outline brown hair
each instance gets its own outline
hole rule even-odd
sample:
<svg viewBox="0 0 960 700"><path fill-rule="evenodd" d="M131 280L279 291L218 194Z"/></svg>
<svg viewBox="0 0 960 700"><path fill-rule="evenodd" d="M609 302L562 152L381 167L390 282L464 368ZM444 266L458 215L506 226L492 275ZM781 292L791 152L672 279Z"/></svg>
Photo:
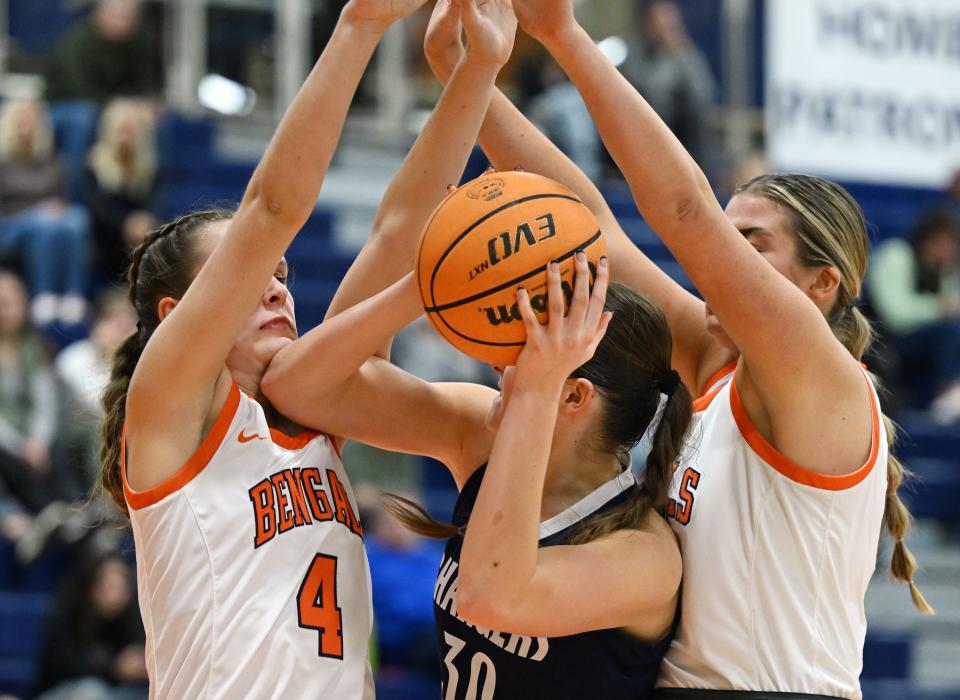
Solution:
<svg viewBox="0 0 960 700"><path fill-rule="evenodd" d="M570 377L587 379L593 384L603 402L603 417L593 448L623 457L639 442L648 428L659 416L641 483L622 504L598 516L587 519L571 539L571 544L581 544L601 537L615 530L640 528L651 508L660 508L665 504L668 485L692 416L692 401L687 388L677 380L671 366L672 340L666 320L659 307L643 295L623 285L614 283L609 286L605 306L613 315L607 331L592 358L572 373ZM463 529L435 521L418 503L386 493L382 499L385 508L411 530L427 537L448 538L462 533ZM659 412L661 390L668 394Z"/></svg>
<svg viewBox="0 0 960 700"><path fill-rule="evenodd" d="M101 398L105 414L101 430L102 437L100 475L100 486L111 495L123 513L129 512L124 497L120 465L122 432L125 418L125 406L130 380L144 348L160 322L157 309L158 302L165 297L181 298L193 280L197 270L196 242L199 232L208 224L232 218L234 212L224 209L212 209L192 213L179 217L147 235L132 253L132 260L127 274L129 282L129 298L136 311L138 319L137 330L120 345L114 354L110 380Z"/></svg>
<svg viewBox="0 0 960 700"><path fill-rule="evenodd" d="M789 213L799 261L807 267L831 266L839 271L841 278L836 303L826 317L837 339L857 360L861 360L874 338L871 324L856 306L869 258L869 245L866 222L860 206L844 188L830 181L814 176L795 174L764 174L739 186L735 192L759 196L781 205ZM887 436L889 454L887 466L888 480L884 517L885 528L895 541L890 570L897 579L908 583L912 599L917 608L926 613L934 612L912 580L918 564L904 542L911 520L910 513L898 495L898 488L909 473L894 455L893 450L897 432L894 423L886 415L881 415ZM871 374L871 380L879 387L878 379Z"/></svg>

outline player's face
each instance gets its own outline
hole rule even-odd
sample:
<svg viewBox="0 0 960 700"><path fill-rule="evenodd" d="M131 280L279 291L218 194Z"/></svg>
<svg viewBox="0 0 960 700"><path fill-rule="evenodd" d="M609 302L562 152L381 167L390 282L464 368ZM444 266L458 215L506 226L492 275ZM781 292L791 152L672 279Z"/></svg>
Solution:
<svg viewBox="0 0 960 700"><path fill-rule="evenodd" d="M261 377L270 361L277 352L297 338L297 334L293 298L286 285L288 272L286 259L281 259L272 278L265 288L258 305L238 334L227 360L227 365L231 372L256 377ZM215 222L206 227L202 239L198 242L203 259L207 259L225 232L229 222Z"/></svg>
<svg viewBox="0 0 960 700"><path fill-rule="evenodd" d="M733 196L725 210L732 223L769 264L798 287L804 289L816 272L802 265L797 258L796 240L791 232L789 215L780 205L768 199L746 193ZM706 308L706 323L708 331L727 347L735 348L723 328L707 303Z"/></svg>

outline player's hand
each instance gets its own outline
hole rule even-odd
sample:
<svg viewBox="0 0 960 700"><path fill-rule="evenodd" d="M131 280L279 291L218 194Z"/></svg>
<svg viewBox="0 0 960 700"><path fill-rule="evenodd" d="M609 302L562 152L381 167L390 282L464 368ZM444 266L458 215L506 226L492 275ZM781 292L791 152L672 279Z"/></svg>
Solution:
<svg viewBox="0 0 960 700"><path fill-rule="evenodd" d="M390 24L409 15L424 4L427 0L349 0L342 12L343 19L353 24L378 32L385 31Z"/></svg>
<svg viewBox="0 0 960 700"><path fill-rule="evenodd" d="M460 4L454 0L437 0L426 30L424 41L424 53L431 70L441 83L446 83L464 52L461 35L462 29L460 14Z"/></svg>
<svg viewBox="0 0 960 700"><path fill-rule="evenodd" d="M550 39L560 36L578 26L574 15L573 0L512 0L513 9L519 21L520 27L528 34L542 43L546 43Z"/></svg>
<svg viewBox="0 0 960 700"><path fill-rule="evenodd" d="M517 26L517 21L510 0L453 0L460 5L460 14L467 41L467 60L503 66L509 59L512 52Z"/></svg>
<svg viewBox="0 0 960 700"><path fill-rule="evenodd" d="M576 254L573 297L568 311L564 316L564 298L558 264L552 262L547 269L547 297L548 321L546 325L540 325L525 289L517 290L518 305L527 333L526 343L518 358L516 365L517 383L563 381L576 369L592 357L606 330L612 316L604 307L609 275L609 265L605 256L599 263L592 292L589 286L590 274L585 254Z"/></svg>

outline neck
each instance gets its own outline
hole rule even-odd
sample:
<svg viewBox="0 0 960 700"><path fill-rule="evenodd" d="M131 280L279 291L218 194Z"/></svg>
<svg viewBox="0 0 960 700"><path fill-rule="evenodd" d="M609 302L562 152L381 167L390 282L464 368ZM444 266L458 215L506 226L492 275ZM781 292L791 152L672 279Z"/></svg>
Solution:
<svg viewBox="0 0 960 700"><path fill-rule="evenodd" d="M615 454L599 452L574 443L571 449L565 449L558 452L556 444L548 464L541 507L541 522L563 511L619 474L623 470Z"/></svg>

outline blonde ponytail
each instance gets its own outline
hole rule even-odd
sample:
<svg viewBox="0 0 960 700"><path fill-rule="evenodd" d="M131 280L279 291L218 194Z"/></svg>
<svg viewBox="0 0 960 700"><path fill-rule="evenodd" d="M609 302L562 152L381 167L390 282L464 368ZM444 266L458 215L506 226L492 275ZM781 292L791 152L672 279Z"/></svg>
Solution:
<svg viewBox="0 0 960 700"><path fill-rule="evenodd" d="M865 220L861 208L848 192L837 184L819 177L797 174L765 174L737 187L736 193L748 193L764 197L791 211L792 232L797 246L797 257L803 265L812 268L831 266L840 272L841 280L835 307L827 317L835 337L860 362L870 346L874 335L870 322L856 306L869 258L869 245ZM932 614L933 610L912 580L918 564L903 541L912 523L910 513L898 495L899 486L909 473L894 455L896 427L889 418L881 414L888 440L888 481L884 513L884 525L895 542L890 569L894 577L908 584L915 607L925 613ZM877 377L869 375L878 392L880 387Z"/></svg>

